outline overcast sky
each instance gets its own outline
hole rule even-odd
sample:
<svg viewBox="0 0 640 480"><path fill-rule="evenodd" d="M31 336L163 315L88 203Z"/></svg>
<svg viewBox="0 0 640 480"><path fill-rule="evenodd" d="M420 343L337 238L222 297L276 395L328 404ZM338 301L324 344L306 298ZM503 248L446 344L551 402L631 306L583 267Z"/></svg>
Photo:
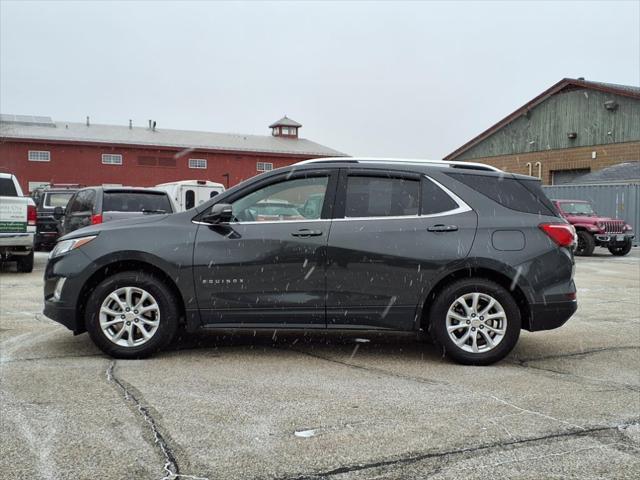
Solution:
<svg viewBox="0 0 640 480"><path fill-rule="evenodd" d="M4 113L44 115L63 121L83 121L88 114L95 123L144 125L152 117L161 128L268 134L268 125L285 114L303 124L302 136L353 155L441 158L564 77L585 77L590 80L640 85L640 2L511 2L307 3L267 2L243 3L197 2L23 2L0 0L0 110Z"/></svg>

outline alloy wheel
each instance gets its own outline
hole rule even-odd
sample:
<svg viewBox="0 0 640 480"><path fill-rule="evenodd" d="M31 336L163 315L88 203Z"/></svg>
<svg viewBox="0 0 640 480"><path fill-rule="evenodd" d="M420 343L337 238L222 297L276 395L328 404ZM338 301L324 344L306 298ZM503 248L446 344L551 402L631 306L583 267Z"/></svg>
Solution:
<svg viewBox="0 0 640 480"><path fill-rule="evenodd" d="M99 312L99 322L103 333L109 340L117 345L125 347L138 347L149 341L154 335L158 329L160 321L160 308L154 297L146 290L136 287L122 287L112 292L104 299Z"/></svg>
<svg viewBox="0 0 640 480"><path fill-rule="evenodd" d="M477 292L471 292L461 296L452 303L447 313L446 324L447 333L455 345L466 352L475 353L483 353L495 349L504 338L507 330L507 317L503 307L497 300L488 294Z"/></svg>

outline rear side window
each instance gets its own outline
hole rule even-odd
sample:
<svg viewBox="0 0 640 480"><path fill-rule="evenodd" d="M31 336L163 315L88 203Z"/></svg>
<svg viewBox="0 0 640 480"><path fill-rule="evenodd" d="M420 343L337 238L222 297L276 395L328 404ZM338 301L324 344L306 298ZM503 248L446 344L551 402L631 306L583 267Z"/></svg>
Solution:
<svg viewBox="0 0 640 480"><path fill-rule="evenodd" d="M58 206L64 208L66 207L70 199L74 193L70 192L68 193L45 193L44 206L53 208Z"/></svg>
<svg viewBox="0 0 640 480"><path fill-rule="evenodd" d="M195 205L195 192L192 190L187 190L185 193L185 209L188 210L194 207Z"/></svg>
<svg viewBox="0 0 640 480"><path fill-rule="evenodd" d="M166 194L161 194L145 192L104 192L102 211L139 212L144 211L163 212L172 213L169 198Z"/></svg>
<svg viewBox="0 0 640 480"><path fill-rule="evenodd" d="M347 180L345 217L405 216L418 214L419 206L420 184L418 180L399 178L390 178L370 176L349 176Z"/></svg>
<svg viewBox="0 0 640 480"><path fill-rule="evenodd" d="M432 181L424 178L422 186L422 215L436 214L453 210L459 207L457 203L437 185Z"/></svg>
<svg viewBox="0 0 640 480"><path fill-rule="evenodd" d="M95 190L82 190L77 193L73 199L69 203L68 213L83 212L92 212L94 207L95 199Z"/></svg>
<svg viewBox="0 0 640 480"><path fill-rule="evenodd" d="M10 178L0 178L0 196L17 196L17 192L13 180Z"/></svg>
<svg viewBox="0 0 640 480"><path fill-rule="evenodd" d="M456 173L447 173L452 177L486 196L505 207L514 210L527 213L546 215L557 215L557 211L551 202L544 193L538 180L521 180L499 176L472 175L468 175Z"/></svg>

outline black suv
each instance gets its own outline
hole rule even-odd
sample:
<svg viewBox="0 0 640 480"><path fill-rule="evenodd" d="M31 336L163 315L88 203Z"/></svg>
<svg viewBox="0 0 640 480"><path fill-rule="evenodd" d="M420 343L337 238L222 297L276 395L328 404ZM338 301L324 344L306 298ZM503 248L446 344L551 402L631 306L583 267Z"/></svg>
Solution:
<svg viewBox="0 0 640 480"><path fill-rule="evenodd" d="M261 329L359 330L428 333L456 361L468 364L489 364L506 356L517 342L521 328L532 331L551 329L563 325L576 310L576 289L572 279L574 231L545 196L537 180L470 163L378 161L359 159L327 159L304 162L257 176L188 211L171 215L159 215L85 228L63 238L52 252L45 272L45 314L77 333L87 332L103 351L117 358L144 357L169 344L180 326L191 332L201 327ZM272 204L287 205L286 213L267 207Z"/></svg>
<svg viewBox="0 0 640 480"><path fill-rule="evenodd" d="M53 247L61 234L61 225L59 220L54 217L54 210L58 207L64 212L70 199L78 189L73 187L51 187L40 189L37 194L32 196L36 204L37 213L36 232L34 239L34 250Z"/></svg>
<svg viewBox="0 0 640 480"><path fill-rule="evenodd" d="M139 217L148 214L159 214L170 213L174 211L170 198L165 191L143 188L121 187L87 187L77 191L69 201L66 211L56 209L55 216L59 219L64 218L62 229L65 235L85 226L100 224L108 221Z"/></svg>

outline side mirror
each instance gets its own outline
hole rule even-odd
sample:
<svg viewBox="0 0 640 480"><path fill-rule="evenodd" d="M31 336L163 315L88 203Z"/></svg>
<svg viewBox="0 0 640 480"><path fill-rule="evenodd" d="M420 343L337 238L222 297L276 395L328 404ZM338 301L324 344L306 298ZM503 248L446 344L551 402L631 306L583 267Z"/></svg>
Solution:
<svg viewBox="0 0 640 480"><path fill-rule="evenodd" d="M55 207L53 211L53 215L54 219L59 221L60 220L64 217L64 211L62 207L58 206L56 207Z"/></svg>
<svg viewBox="0 0 640 480"><path fill-rule="evenodd" d="M232 207L230 204L214 204L209 213L202 217L202 221L209 224L216 225L223 224L231 222L233 218Z"/></svg>

